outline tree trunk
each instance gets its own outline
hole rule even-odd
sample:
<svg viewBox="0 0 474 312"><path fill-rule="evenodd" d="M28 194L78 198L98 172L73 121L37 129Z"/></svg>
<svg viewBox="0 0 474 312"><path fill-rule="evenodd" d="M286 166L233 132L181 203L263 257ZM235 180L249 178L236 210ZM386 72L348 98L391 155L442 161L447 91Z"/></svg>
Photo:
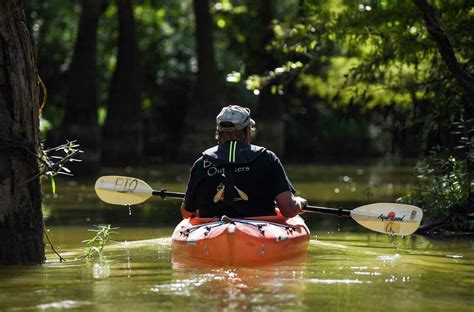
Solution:
<svg viewBox="0 0 474 312"><path fill-rule="evenodd" d="M214 135L215 125L215 116L219 113L220 109L219 101L221 89L221 82L218 77L218 72L215 58L213 33L214 29L211 15L209 9L209 0L193 0L196 28L196 49L198 64L198 70L196 83L192 102L187 112L185 122L185 129L180 156L185 160L193 158L204 149L215 143Z"/></svg>
<svg viewBox="0 0 474 312"><path fill-rule="evenodd" d="M218 79L217 74L217 67L215 57L213 32L214 34L214 29L211 15L209 11L209 0L194 0L194 9L196 24L196 46L198 65L198 69L196 87L195 93L199 101L198 105L202 106L204 108L216 108L217 100L217 95L216 97Z"/></svg>
<svg viewBox="0 0 474 312"><path fill-rule="evenodd" d="M64 114L59 137L62 144L66 140L77 140L84 152L81 156L83 163L80 164L82 171L72 170L77 174L85 173L89 174L98 171L101 154L101 132L98 122L97 111L98 107L97 100L97 71L96 67L97 51L97 37L98 21L103 9L103 0L82 0L82 10L79 23L78 35L68 75L69 85Z"/></svg>
<svg viewBox="0 0 474 312"><path fill-rule="evenodd" d="M27 29L23 11L15 0L1 0L0 5L0 264L41 264L44 260L43 225L41 203L41 194L39 178L27 181L39 172L39 168L36 156L39 152L39 93L36 58L33 43Z"/></svg>
<svg viewBox="0 0 474 312"><path fill-rule="evenodd" d="M132 4L130 0L117 0L118 13L119 19L119 32L117 64L110 87L106 122L104 128L103 159L109 163L124 164L135 162L138 158L142 156L143 148L143 121L139 99L138 85L138 64L137 60L138 50Z"/></svg>
<svg viewBox="0 0 474 312"><path fill-rule="evenodd" d="M469 94L474 94L474 77L462 68L457 59L450 41L440 24L436 16L436 13L432 5L431 5L425 0L413 0L413 1L422 14L428 32L437 45L440 53L446 65L451 73L463 89Z"/></svg>
<svg viewBox="0 0 474 312"><path fill-rule="evenodd" d="M260 90L256 112L258 133L255 142L270 149L279 155L282 155L284 151L285 131L285 125L283 117L284 113L283 102L281 96L271 93L271 84ZM259 40L256 51L256 66L257 74L262 75L276 67L276 62L272 55L266 51L266 47L271 41L273 37L273 32L271 24L273 17L273 7L272 0L263 0L255 2L257 9L257 18L260 25L260 33Z"/></svg>

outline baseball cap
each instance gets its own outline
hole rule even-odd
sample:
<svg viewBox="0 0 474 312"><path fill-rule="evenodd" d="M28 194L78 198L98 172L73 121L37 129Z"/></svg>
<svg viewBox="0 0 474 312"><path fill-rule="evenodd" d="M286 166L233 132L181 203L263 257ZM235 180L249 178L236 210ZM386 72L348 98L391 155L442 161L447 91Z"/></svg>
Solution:
<svg viewBox="0 0 474 312"><path fill-rule="evenodd" d="M232 131L239 130L243 129L249 125L254 126L255 122L250 116L250 109L236 105L230 105L222 108L221 112L216 116L217 129L221 131Z"/></svg>

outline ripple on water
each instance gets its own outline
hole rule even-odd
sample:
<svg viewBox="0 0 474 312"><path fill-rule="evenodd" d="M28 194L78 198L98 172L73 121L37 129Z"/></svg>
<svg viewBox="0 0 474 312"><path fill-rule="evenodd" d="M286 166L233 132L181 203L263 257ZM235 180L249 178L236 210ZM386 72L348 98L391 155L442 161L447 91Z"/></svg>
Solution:
<svg viewBox="0 0 474 312"><path fill-rule="evenodd" d="M185 279L176 280L173 283L156 285L149 290L152 292L168 294L176 296L176 295L185 296L191 296L194 289L199 287L205 284L215 277L211 275L205 275L197 278Z"/></svg>
<svg viewBox="0 0 474 312"><path fill-rule="evenodd" d="M317 240L315 239L311 239L310 242L311 245L314 245L327 247L332 248L347 249L348 247L348 246L340 244L333 243Z"/></svg>
<svg viewBox="0 0 474 312"><path fill-rule="evenodd" d="M395 254L393 255L386 255L378 256L377 259L386 262L393 262L397 261L400 257L400 254Z"/></svg>
<svg viewBox="0 0 474 312"><path fill-rule="evenodd" d="M371 281L363 281L356 279L309 279L305 282L316 284L354 284L371 283Z"/></svg>

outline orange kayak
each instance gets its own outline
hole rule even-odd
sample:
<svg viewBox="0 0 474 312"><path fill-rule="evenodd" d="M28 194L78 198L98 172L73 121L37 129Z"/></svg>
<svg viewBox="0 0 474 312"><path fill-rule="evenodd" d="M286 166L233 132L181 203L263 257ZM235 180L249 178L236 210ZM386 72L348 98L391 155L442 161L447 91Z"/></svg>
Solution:
<svg viewBox="0 0 474 312"><path fill-rule="evenodd" d="M202 218L184 219L178 224L173 233L172 238L173 257L195 260L227 265L237 265L249 266L293 258L306 253L309 244L310 232L303 219L299 216L288 219L280 216L269 216L243 219L237 218L230 218L216 219Z"/></svg>

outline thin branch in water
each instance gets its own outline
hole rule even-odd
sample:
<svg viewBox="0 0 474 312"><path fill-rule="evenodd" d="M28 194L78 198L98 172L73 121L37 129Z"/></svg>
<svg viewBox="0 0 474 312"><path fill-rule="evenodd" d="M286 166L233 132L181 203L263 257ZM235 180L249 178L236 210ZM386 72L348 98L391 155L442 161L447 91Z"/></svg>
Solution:
<svg viewBox="0 0 474 312"><path fill-rule="evenodd" d="M59 258L60 262L64 262L67 260L61 256L56 250L48 234L47 235L47 231L45 228L44 232L47 239L53 251Z"/></svg>

